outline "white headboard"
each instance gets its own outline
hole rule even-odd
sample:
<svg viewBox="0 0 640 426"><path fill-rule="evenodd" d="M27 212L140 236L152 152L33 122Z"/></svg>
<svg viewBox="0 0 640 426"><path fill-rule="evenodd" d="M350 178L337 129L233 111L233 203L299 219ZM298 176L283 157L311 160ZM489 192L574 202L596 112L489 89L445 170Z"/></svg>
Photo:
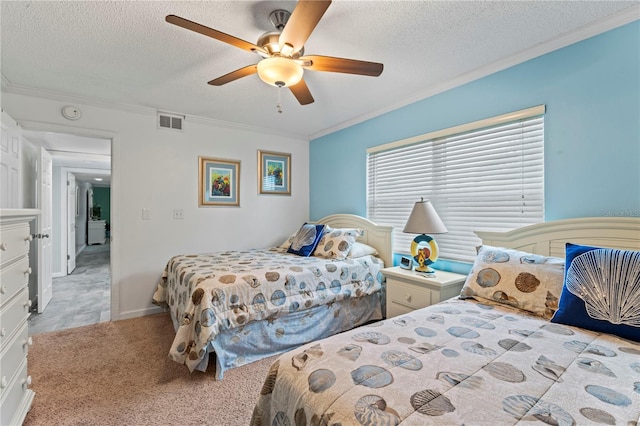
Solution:
<svg viewBox="0 0 640 426"><path fill-rule="evenodd" d="M333 228L358 228L364 230L364 235L357 240L360 241L377 249L379 257L384 261L385 267L393 266L392 234L393 226L378 225L366 218L351 214L335 214L324 217L316 222L325 224Z"/></svg>
<svg viewBox="0 0 640 426"><path fill-rule="evenodd" d="M537 254L565 258L565 243L569 242L577 244L621 249L640 250L640 217L591 217L560 220L532 225L505 232L475 231L485 245L513 248Z"/></svg>

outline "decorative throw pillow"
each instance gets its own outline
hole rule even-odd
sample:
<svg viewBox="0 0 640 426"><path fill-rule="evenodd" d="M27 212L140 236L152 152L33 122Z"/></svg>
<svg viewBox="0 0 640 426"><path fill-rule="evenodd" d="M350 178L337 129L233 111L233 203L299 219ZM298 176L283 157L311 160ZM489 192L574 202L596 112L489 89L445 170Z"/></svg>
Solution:
<svg viewBox="0 0 640 426"><path fill-rule="evenodd" d="M564 269L564 260L556 257L548 257L512 249L484 245L479 247L477 257L461 291L460 298L466 298L485 299L513 306L528 311L545 318L551 318L557 309L559 296L562 290Z"/></svg>
<svg viewBox="0 0 640 426"><path fill-rule="evenodd" d="M315 256L341 260L345 260L357 238L362 235L362 229L340 228L337 229L331 229L327 230L318 245L314 253Z"/></svg>
<svg viewBox="0 0 640 426"><path fill-rule="evenodd" d="M566 243L566 268L565 279L558 309L551 321L568 325L572 325L595 331L613 334L632 340L640 342L640 252L635 251L584 246Z"/></svg>
<svg viewBox="0 0 640 426"><path fill-rule="evenodd" d="M291 244L287 252L306 257L310 256L313 252L322 236L324 232L325 226L324 224L311 224L305 223L298 231L295 235Z"/></svg>
<svg viewBox="0 0 640 426"><path fill-rule="evenodd" d="M363 243L357 241L353 243L353 244L349 253L347 257L350 258L356 258L369 255L378 255L377 250L373 247Z"/></svg>

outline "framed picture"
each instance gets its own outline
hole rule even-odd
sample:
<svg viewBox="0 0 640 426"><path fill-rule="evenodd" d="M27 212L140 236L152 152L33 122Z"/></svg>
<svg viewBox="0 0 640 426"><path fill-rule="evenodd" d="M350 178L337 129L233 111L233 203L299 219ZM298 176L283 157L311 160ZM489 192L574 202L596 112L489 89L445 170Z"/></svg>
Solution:
<svg viewBox="0 0 640 426"><path fill-rule="evenodd" d="M274 152L258 151L258 182L259 194L268 194L291 195L291 177L290 170L291 154Z"/></svg>
<svg viewBox="0 0 640 426"><path fill-rule="evenodd" d="M240 170L240 162L238 161L210 158L199 156L199 206L239 206Z"/></svg>

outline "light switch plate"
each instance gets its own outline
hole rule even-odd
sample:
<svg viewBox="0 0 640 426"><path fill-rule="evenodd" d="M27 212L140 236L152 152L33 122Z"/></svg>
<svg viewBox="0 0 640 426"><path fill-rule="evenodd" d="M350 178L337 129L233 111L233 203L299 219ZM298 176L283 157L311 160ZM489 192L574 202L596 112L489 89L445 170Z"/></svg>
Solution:
<svg viewBox="0 0 640 426"><path fill-rule="evenodd" d="M151 210L149 209L143 208L142 211L142 219L145 220L151 220Z"/></svg>

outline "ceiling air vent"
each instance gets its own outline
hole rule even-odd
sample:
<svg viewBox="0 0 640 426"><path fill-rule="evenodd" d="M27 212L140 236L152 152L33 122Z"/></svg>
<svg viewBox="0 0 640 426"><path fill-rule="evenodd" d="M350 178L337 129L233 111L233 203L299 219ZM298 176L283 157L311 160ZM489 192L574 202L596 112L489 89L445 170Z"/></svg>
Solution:
<svg viewBox="0 0 640 426"><path fill-rule="evenodd" d="M177 130L182 131L183 127L184 116L159 112L158 113L158 127L161 128Z"/></svg>

